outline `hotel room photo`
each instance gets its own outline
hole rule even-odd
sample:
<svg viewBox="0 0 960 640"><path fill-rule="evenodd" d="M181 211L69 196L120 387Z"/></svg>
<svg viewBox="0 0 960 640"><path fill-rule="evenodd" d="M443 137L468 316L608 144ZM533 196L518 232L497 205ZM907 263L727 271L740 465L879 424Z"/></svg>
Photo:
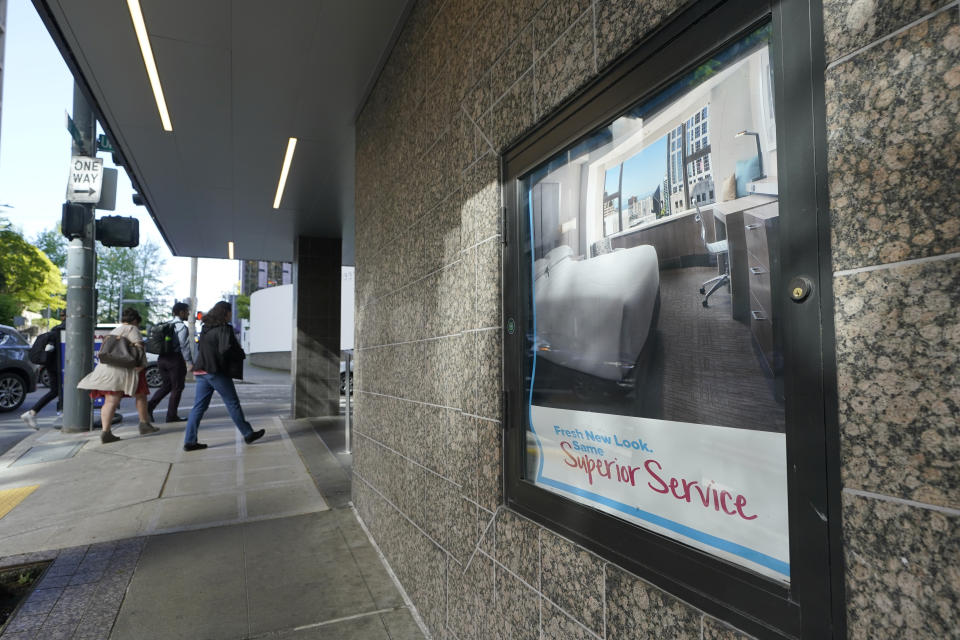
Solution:
<svg viewBox="0 0 960 640"><path fill-rule="evenodd" d="M527 229L522 230L529 267L529 295L532 305L527 336L526 379L532 405L783 433L784 419L777 283L779 267L776 127L768 35L764 28L731 46L684 77L529 173L520 183Z"/></svg>

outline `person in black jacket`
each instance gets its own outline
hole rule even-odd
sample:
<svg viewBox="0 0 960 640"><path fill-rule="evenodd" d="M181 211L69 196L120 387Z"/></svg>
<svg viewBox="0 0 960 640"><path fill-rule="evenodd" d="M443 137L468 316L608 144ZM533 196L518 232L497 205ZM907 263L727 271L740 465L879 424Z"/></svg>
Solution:
<svg viewBox="0 0 960 640"><path fill-rule="evenodd" d="M35 430L39 428L36 418L38 412L52 400L57 398L57 411L62 411L63 397L61 371L61 335L65 328L66 316L65 310L60 313L61 324L50 330L45 350L46 359L43 365L48 374L49 386L48 392L44 395L27 411L21 415L21 419L29 426Z"/></svg>
<svg viewBox="0 0 960 640"><path fill-rule="evenodd" d="M204 317L204 327L199 339L198 350L193 371L197 381L195 402L188 419L184 439L184 451L204 449L208 446L197 441L199 423L208 407L214 391L221 396L229 414L248 445L265 435L265 429L255 430L246 420L237 395L233 380L242 379L245 354L237 340L231 325L232 307L228 302L220 301Z"/></svg>

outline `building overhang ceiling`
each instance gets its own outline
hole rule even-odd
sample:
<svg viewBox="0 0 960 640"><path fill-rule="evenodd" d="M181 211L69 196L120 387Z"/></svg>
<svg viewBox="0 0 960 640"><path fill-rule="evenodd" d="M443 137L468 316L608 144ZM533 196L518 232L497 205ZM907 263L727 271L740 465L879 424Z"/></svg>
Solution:
<svg viewBox="0 0 960 640"><path fill-rule="evenodd" d="M354 122L404 19L410 0L277 0L267 3L251 0L140 0L174 131L163 131L126 2L115 0L33 0L75 76L88 93L102 124L123 156L128 171L174 255L227 258L227 241L234 241L236 259L292 260L297 235L344 239L344 263L353 263ZM299 138L280 209L272 209L287 142L290 137Z"/></svg>

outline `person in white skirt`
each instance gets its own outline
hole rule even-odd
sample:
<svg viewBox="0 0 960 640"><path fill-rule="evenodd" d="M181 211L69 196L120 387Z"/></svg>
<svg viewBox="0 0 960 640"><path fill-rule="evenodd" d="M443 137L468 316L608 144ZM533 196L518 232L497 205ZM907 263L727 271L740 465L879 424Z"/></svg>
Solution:
<svg viewBox="0 0 960 640"><path fill-rule="evenodd" d="M145 375L146 363L146 356L139 328L141 316L134 308L126 308L122 314L122 324L112 331L110 335L119 335L130 341L141 353L140 366L126 368L99 362L92 372L86 376L77 384L77 388L89 390L91 399L104 398L104 403L100 413L102 427L101 440L104 444L121 440L111 432L111 424L115 411L123 397L134 397L139 417L139 433L144 435L160 431L150 421L147 405L148 388Z"/></svg>

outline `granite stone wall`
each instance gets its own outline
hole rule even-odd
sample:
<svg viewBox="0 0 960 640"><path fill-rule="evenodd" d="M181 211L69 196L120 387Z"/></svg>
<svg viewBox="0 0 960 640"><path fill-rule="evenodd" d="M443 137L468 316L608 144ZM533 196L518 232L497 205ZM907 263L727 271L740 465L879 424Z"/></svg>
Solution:
<svg viewBox="0 0 960 640"><path fill-rule="evenodd" d="M748 637L502 506L501 207L497 155L686 3L678 0L419 0L411 10L398 41L357 123L356 190L356 398L353 497L359 512L435 639L624 638L735 639ZM845 521L851 637L882 637L871 630L889 626L941 638L956 630L957 400L957 186L947 177L957 169L957 5L931 16L943 2L880 3L827 1L825 9L829 65L827 76L841 408L844 438Z"/></svg>
<svg viewBox="0 0 960 640"><path fill-rule="evenodd" d="M848 637L960 638L960 375L960 181L960 8L956 2L917 0L909 2L826 0L824 6L829 183L831 207L842 470Z"/></svg>

